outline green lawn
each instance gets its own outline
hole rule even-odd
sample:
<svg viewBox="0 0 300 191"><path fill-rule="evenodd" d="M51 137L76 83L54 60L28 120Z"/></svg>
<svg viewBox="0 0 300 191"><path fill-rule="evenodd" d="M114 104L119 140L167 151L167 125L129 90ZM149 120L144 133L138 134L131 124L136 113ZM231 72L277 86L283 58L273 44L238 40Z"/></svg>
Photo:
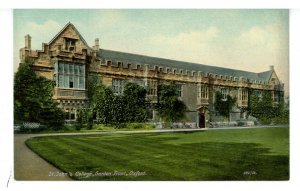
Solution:
<svg viewBox="0 0 300 191"><path fill-rule="evenodd" d="M264 128L262 129L220 130L197 132L175 133L154 133L132 134L96 135L63 136L49 137L38 137L30 139L26 143L29 147L45 159L63 171L70 174L73 179L86 180L289 180L289 128Z"/></svg>

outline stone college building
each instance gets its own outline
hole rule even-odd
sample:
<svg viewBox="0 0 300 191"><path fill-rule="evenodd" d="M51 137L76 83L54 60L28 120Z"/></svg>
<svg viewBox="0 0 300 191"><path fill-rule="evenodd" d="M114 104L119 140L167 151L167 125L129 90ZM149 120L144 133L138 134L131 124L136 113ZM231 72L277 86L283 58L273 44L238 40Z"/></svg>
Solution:
<svg viewBox="0 0 300 191"><path fill-rule="evenodd" d="M43 76L56 82L53 98L67 114L66 120L75 120L77 107L85 107L88 100L87 96L88 88L88 77L93 75L99 77L104 85L111 86L114 94L122 94L124 86L127 82L133 82L139 84L147 89L147 98L152 105L149 109L149 122L159 122L160 120L153 106L158 102L157 101L158 84L175 82L181 100L184 101L188 109L187 116L187 123L192 127L208 127L209 121L221 121L225 120L214 111L214 103L215 95L217 91L221 92L224 99L229 95L238 99L229 120L232 121L245 118L246 114L246 109L249 104L250 92L260 96L263 90L267 90L272 92L274 104L278 103L280 99L283 99L283 85L279 80L272 65L268 70L257 73L213 66L154 57L102 49L99 45L99 39L95 39L95 43L91 48L86 42L72 23L68 23L49 43L42 43L42 50L31 50L31 36L25 35L25 47L20 49L20 60L21 64L25 62L25 58L32 60L34 69L39 76Z"/></svg>

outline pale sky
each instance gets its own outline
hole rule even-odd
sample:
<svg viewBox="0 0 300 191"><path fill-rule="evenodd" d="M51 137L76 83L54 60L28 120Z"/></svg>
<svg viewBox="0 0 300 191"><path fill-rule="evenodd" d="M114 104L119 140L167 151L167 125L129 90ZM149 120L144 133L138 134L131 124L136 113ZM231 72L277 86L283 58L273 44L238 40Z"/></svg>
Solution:
<svg viewBox="0 0 300 191"><path fill-rule="evenodd" d="M90 46L94 45L94 38L100 38L100 48L172 59L230 68L258 72L268 71L270 65L274 65L276 73L285 85L286 94L289 94L289 10L215 10L195 9L191 10L145 9L128 10L124 9L102 10L69 10L61 9L59 10L14 10L14 71L16 71L19 61L19 49L24 47L24 36L29 33L32 38L32 49L42 49L42 42L48 43L68 22L72 22Z"/></svg>

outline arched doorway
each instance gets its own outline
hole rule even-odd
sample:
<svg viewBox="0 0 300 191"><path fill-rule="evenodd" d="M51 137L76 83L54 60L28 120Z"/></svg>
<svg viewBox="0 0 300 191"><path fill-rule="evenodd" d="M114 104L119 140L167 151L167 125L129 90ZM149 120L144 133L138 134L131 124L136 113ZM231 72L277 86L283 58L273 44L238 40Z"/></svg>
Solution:
<svg viewBox="0 0 300 191"><path fill-rule="evenodd" d="M199 128L205 128L205 114L203 113L199 113Z"/></svg>
<svg viewBox="0 0 300 191"><path fill-rule="evenodd" d="M208 109L207 107L203 106L202 106L198 108L198 128L206 128L206 113Z"/></svg>

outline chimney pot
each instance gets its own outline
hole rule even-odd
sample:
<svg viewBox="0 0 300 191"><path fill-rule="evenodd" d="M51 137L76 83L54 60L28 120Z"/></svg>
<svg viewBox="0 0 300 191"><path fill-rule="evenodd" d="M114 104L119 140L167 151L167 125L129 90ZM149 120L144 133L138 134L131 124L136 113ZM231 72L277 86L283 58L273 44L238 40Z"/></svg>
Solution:
<svg viewBox="0 0 300 191"><path fill-rule="evenodd" d="M25 37L25 48L27 49L31 49L31 37L28 33Z"/></svg>
<svg viewBox="0 0 300 191"><path fill-rule="evenodd" d="M95 41L95 47L94 45L95 50L99 50L99 38L96 38Z"/></svg>

